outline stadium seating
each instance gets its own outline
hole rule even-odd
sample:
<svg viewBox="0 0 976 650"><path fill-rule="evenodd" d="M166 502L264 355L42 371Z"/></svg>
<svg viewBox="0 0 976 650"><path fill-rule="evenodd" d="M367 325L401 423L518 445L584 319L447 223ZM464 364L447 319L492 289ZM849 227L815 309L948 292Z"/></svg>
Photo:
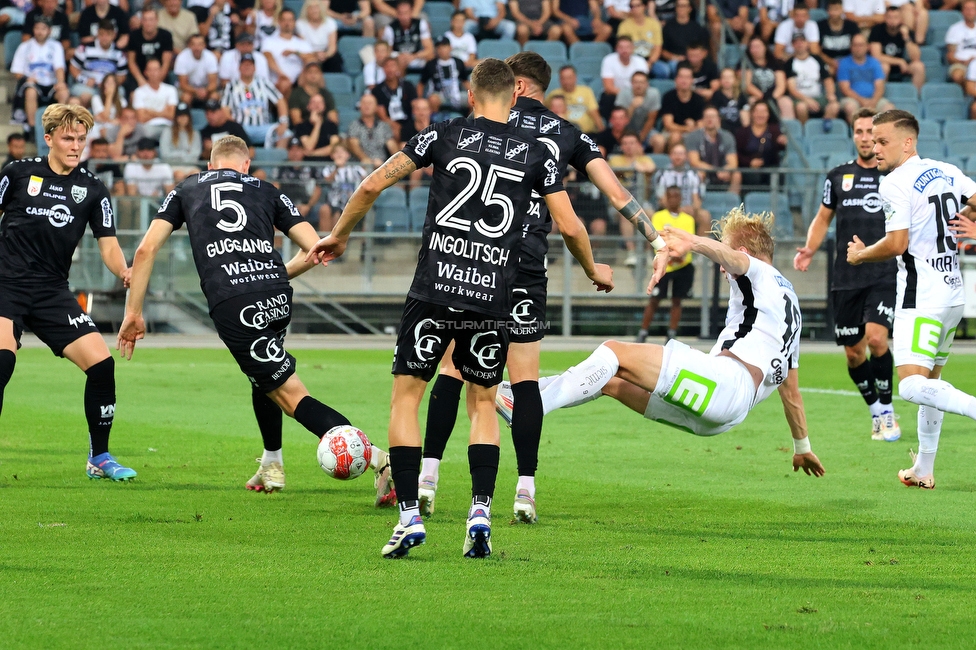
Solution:
<svg viewBox="0 0 976 650"><path fill-rule="evenodd" d="M602 59L605 56L611 54L612 50L609 44L602 42L586 42L580 41L569 46L569 57L571 62L579 58L589 58L594 57Z"/></svg>
<svg viewBox="0 0 976 650"><path fill-rule="evenodd" d="M379 232L409 232L411 216L408 208L406 191L401 186L392 186L383 191L377 199L374 205L375 213L375 230Z"/></svg>
<svg viewBox="0 0 976 650"><path fill-rule="evenodd" d="M568 59L568 53L565 45L560 41L552 41L530 40L525 43L522 49L525 51L531 51L539 54L549 61L553 68L557 69L557 65L552 65L552 60L564 60Z"/></svg>
<svg viewBox="0 0 976 650"><path fill-rule="evenodd" d="M438 18L431 18L428 20L432 38L435 42L441 38L446 32L450 31L450 19Z"/></svg>
<svg viewBox="0 0 976 650"><path fill-rule="evenodd" d="M919 119L920 130L919 135L919 139L939 139L942 135L942 126L936 120ZM947 121L947 125L952 121Z"/></svg>
<svg viewBox="0 0 976 650"><path fill-rule="evenodd" d="M936 64L941 65L943 62L942 52L934 45L926 45L921 47L920 46L921 61L926 64L927 69L931 65ZM929 81L935 81L930 75L929 77Z"/></svg>
<svg viewBox="0 0 976 650"><path fill-rule="evenodd" d="M827 10L819 8L810 9L809 14L809 19L816 23L828 18Z"/></svg>
<svg viewBox="0 0 976 650"><path fill-rule="evenodd" d="M826 134L822 133L814 138L807 138L804 142L806 148L805 152L808 156L824 158L832 153L845 152L849 155L854 155L854 145L852 140L847 134L830 132L832 133Z"/></svg>
<svg viewBox="0 0 976 650"><path fill-rule="evenodd" d="M286 161L288 153L287 149L277 148L267 148L259 146L255 148L255 154L253 160L255 164L266 163L278 163Z"/></svg>
<svg viewBox="0 0 976 650"><path fill-rule="evenodd" d="M455 10L454 6L448 2L428 2L423 5L423 10L426 14L430 23L437 19L450 21L451 17Z"/></svg>
<svg viewBox="0 0 976 650"><path fill-rule="evenodd" d="M598 76L588 81L585 85L591 88L597 100L599 100L601 95L603 92L603 85L601 77Z"/></svg>
<svg viewBox="0 0 976 650"><path fill-rule="evenodd" d="M933 98L923 103L923 110L925 119L933 119L939 121L944 121L950 119L964 119L968 116L969 104L969 100L965 99L951 99Z"/></svg>
<svg viewBox="0 0 976 650"><path fill-rule="evenodd" d="M908 82L890 82L886 84L885 97L892 101L897 105L901 100L906 100L917 101L919 97L918 91L912 83Z"/></svg>
<svg viewBox="0 0 976 650"><path fill-rule="evenodd" d="M751 192L745 197L744 206L745 211L749 213L772 212L776 217L774 228L774 238L789 238L793 236L793 229L792 214L786 203L786 196L782 193L778 193L774 202L772 193L767 192Z"/></svg>
<svg viewBox="0 0 976 650"><path fill-rule="evenodd" d="M206 117L206 111L202 109L191 109L190 111L192 123L195 130L199 131L206 127L208 123Z"/></svg>
<svg viewBox="0 0 976 650"><path fill-rule="evenodd" d="M781 131L791 137L799 143L804 139L803 131L803 127L802 123L794 119L790 119L788 120L782 120L780 124Z"/></svg>
<svg viewBox="0 0 976 650"><path fill-rule="evenodd" d="M922 104L918 101L905 99L896 102L896 108L907 111L918 117L922 115Z"/></svg>
<svg viewBox="0 0 976 650"><path fill-rule="evenodd" d="M341 93L350 94L354 92L352 77L344 73L324 73L326 88L334 94Z"/></svg>
<svg viewBox="0 0 976 650"><path fill-rule="evenodd" d="M740 46L731 44L723 44L719 52L718 59L718 67L722 69L729 67L734 69L737 68L743 56L743 52Z"/></svg>
<svg viewBox="0 0 976 650"><path fill-rule="evenodd" d="M35 142L37 149L38 155L43 156L48 154L50 150L44 139L44 133L42 128L34 128L34 134ZM46 107L40 107L35 114L35 125L39 125L42 124L42 116Z"/></svg>
<svg viewBox="0 0 976 650"><path fill-rule="evenodd" d="M578 78L588 79L592 79L600 76L602 62L602 58L594 57L583 57L570 61L576 70ZM553 77L558 78L559 67L552 66L553 72Z"/></svg>
<svg viewBox="0 0 976 650"><path fill-rule="evenodd" d="M950 157L969 157L976 152L976 139L965 138L945 139L945 146L946 154Z"/></svg>
<svg viewBox="0 0 976 650"><path fill-rule="evenodd" d="M408 196L409 200L410 221L411 225L410 229L415 232L419 232L422 230L426 217L429 194L429 186L423 185L418 187L411 189Z"/></svg>
<svg viewBox="0 0 976 650"><path fill-rule="evenodd" d="M5 62L7 70L10 70L13 59L17 49L21 42L21 32L18 30L7 31L4 37L4 48Z"/></svg>
<svg viewBox="0 0 976 650"><path fill-rule="evenodd" d="M919 155L924 158L937 158L941 159L945 154L945 143L940 140L920 140L917 146L917 150Z"/></svg>
<svg viewBox="0 0 976 650"><path fill-rule="evenodd" d="M946 163L952 164L956 166L961 170L966 171L968 168L968 159L970 158L959 156L950 156L945 159Z"/></svg>
<svg viewBox="0 0 976 650"><path fill-rule="evenodd" d="M951 25L962 20L961 12L953 10L944 10L940 11L930 11L929 16L929 24L926 41L927 43L936 45L940 47L945 41L945 35Z"/></svg>
<svg viewBox="0 0 976 650"><path fill-rule="evenodd" d="M657 169L665 169L669 168L671 164L670 159L668 155L663 153L653 153L648 155L654 163Z"/></svg>
<svg viewBox="0 0 976 650"><path fill-rule="evenodd" d="M662 96L667 92L674 88L674 81L670 79L649 79L649 85L654 87L658 89Z"/></svg>
<svg viewBox="0 0 976 650"><path fill-rule="evenodd" d="M942 132L942 136L947 140L966 138L972 140L976 140L976 121L965 119L960 120L946 120L943 126Z"/></svg>
<svg viewBox="0 0 976 650"><path fill-rule="evenodd" d="M920 99L925 102L931 99L949 98L962 99L963 95L961 86L955 83L933 81L925 84L921 87Z"/></svg>
<svg viewBox="0 0 976 650"><path fill-rule="evenodd" d="M823 123L825 121L821 118L810 118L804 125L804 139L811 140L824 136ZM844 120L835 118L832 122L832 127L830 133L825 135L833 136L839 134L849 138L850 134L850 128Z"/></svg>
<svg viewBox="0 0 976 650"><path fill-rule="evenodd" d="M829 170L851 161L856 155L856 151L853 155L842 152L836 152L827 157L825 167Z"/></svg>
<svg viewBox="0 0 976 650"><path fill-rule="evenodd" d="M346 73L358 75L362 72L362 61L358 52L364 47L375 43L375 39L356 36L343 36L338 42L337 49L342 56L344 69Z"/></svg>
<svg viewBox="0 0 976 650"><path fill-rule="evenodd" d="M296 13L296 17L300 16L304 0L283 0L283 8L290 9Z"/></svg>
<svg viewBox="0 0 976 650"><path fill-rule="evenodd" d="M519 45L515 41L503 40L482 40L477 47L477 55L479 59L491 57L503 60L519 52Z"/></svg>
<svg viewBox="0 0 976 650"><path fill-rule="evenodd" d="M703 198L702 203L702 207L710 212L713 219L717 219L731 210L742 204L742 199L736 194L729 192L707 192Z"/></svg>

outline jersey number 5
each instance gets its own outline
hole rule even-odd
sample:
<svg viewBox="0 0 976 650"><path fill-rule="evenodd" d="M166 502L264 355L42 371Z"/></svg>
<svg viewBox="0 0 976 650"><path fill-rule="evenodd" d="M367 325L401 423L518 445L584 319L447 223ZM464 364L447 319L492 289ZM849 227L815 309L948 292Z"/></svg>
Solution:
<svg viewBox="0 0 976 650"><path fill-rule="evenodd" d="M937 239L938 253L942 254L948 251L955 251L957 247L955 239L951 232L947 233L946 226L959 210L959 204L954 194L948 192L938 196L929 196L929 202L935 206L936 218L936 223L938 234Z"/></svg>
<svg viewBox="0 0 976 650"><path fill-rule="evenodd" d="M492 164L487 172L480 199L486 206L499 205L502 211L502 221L496 225L490 225L482 218L473 223L476 230L487 237L498 238L505 234L512 225L515 211L511 199L506 195L494 191L498 178L520 182L524 177L524 172L507 168ZM435 224L468 232L471 228L471 221L455 215L469 199L476 194L482 183L482 170L480 165L472 159L465 157L452 160L447 166L448 171L455 174L460 170L468 171L469 182L456 197L435 216Z"/></svg>
<svg viewBox="0 0 976 650"><path fill-rule="evenodd" d="M235 214L237 220L232 222L221 219L216 225L217 229L230 233L242 231L247 222L247 215L242 205L235 200L221 196L221 192L244 192L241 183L224 182L210 185L211 208L219 213L228 208Z"/></svg>

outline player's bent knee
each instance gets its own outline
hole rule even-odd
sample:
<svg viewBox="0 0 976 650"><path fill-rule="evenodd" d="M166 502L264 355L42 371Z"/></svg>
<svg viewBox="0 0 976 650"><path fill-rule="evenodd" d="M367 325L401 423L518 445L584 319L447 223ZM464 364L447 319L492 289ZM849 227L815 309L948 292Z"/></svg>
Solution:
<svg viewBox="0 0 976 650"><path fill-rule="evenodd" d="M920 395L925 379L919 375L911 375L899 381L899 395L903 400L914 403Z"/></svg>

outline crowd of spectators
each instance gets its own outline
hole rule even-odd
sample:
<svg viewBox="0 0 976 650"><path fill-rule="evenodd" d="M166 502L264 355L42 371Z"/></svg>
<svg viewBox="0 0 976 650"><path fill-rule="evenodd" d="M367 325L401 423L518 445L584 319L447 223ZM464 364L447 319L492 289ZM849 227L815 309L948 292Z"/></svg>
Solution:
<svg viewBox="0 0 976 650"><path fill-rule="evenodd" d="M0 0L0 29L23 33L10 68L17 79L13 113L30 141L39 108L56 101L78 103L91 108L96 123L86 156L113 161L100 164L112 187L130 195L159 196L185 176L203 167L214 141L230 133L244 138L253 146L278 149L291 165L275 168L270 179L292 189L304 215L328 228L354 184L427 124L467 113L467 79L482 40L607 42L612 48L599 65L599 78L584 78L570 62L556 67L547 105L592 137L628 184L656 209L667 187L682 186L684 210L706 225L700 197L707 191L743 192L769 184L769 168L779 166L788 140L779 127L781 120L820 118L825 133L864 106L881 111L894 105L885 95L888 82L909 82L920 90L927 78L919 47L925 45L930 15L923 2L870 0L753 0L715 0L700 18L693 0L454 0L450 22L433 31L424 0L308 0L292 9L277 0L165 0L159 5L145 0ZM976 0L942 0L942 8L958 8L964 18L945 33L947 77L976 97ZM348 70L339 42L349 35L369 37L369 45L354 53L364 63L356 94L328 89L325 74ZM822 10L823 20L811 19L811 9Z"/></svg>

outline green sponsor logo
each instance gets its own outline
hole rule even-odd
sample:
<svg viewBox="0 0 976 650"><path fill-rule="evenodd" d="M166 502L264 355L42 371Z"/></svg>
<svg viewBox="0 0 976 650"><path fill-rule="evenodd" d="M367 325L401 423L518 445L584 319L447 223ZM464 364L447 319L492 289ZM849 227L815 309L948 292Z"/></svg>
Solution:
<svg viewBox="0 0 976 650"><path fill-rule="evenodd" d="M716 387L716 382L695 373L685 370L681 370L668 394L662 398L667 402L701 417L709 404Z"/></svg>
<svg viewBox="0 0 976 650"><path fill-rule="evenodd" d="M938 353L942 326L941 322L933 319L920 317L915 319L912 344L912 352L934 359Z"/></svg>

